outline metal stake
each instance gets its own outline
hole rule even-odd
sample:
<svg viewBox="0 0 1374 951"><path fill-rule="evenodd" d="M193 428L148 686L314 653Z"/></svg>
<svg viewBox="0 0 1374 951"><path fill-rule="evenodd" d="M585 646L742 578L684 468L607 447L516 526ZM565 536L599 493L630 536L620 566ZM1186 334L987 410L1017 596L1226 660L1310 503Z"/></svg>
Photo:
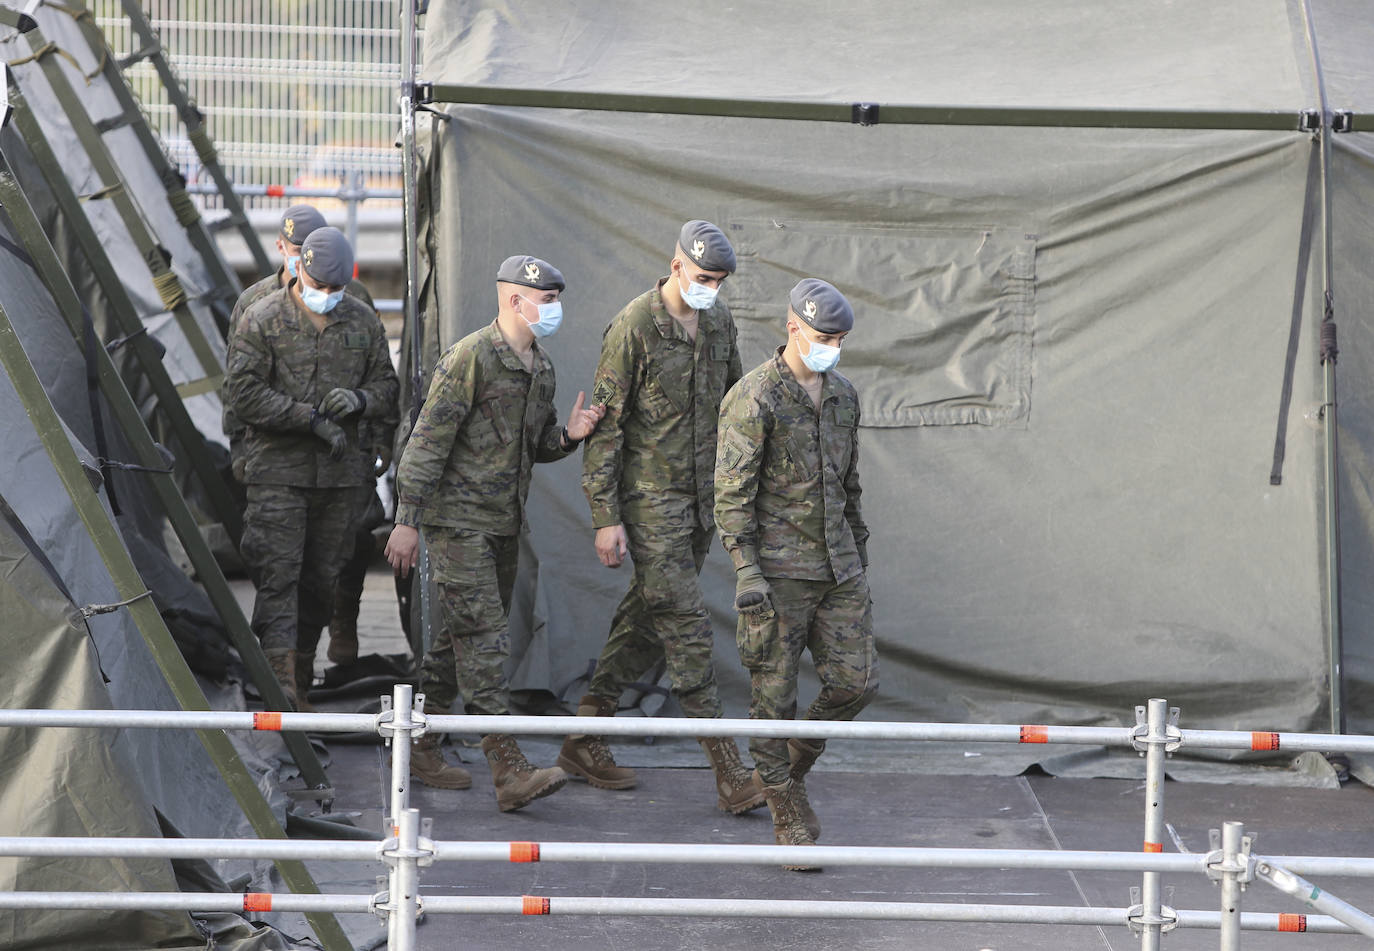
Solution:
<svg viewBox="0 0 1374 951"><path fill-rule="evenodd" d="M401 812L397 821L396 849L383 853L390 867L390 894L388 922L388 948L392 951L416 951L416 925L420 909L418 894L418 861L433 854L421 848L419 811L415 809L406 809Z"/></svg>

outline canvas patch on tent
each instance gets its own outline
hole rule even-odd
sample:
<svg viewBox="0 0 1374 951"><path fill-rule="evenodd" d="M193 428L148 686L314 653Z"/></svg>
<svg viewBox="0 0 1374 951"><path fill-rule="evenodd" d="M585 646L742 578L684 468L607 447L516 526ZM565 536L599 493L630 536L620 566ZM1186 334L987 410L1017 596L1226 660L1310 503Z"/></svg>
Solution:
<svg viewBox="0 0 1374 951"><path fill-rule="evenodd" d="M840 369L860 390L863 426L883 428L969 424L1025 429L1030 409L1032 335L1035 311L1035 236L1004 228L927 228L771 219L730 221L726 228L742 263L725 291L737 323L746 366L782 342L781 321L790 287L803 276L817 276L833 283L849 298L856 311L856 327L846 341Z"/></svg>

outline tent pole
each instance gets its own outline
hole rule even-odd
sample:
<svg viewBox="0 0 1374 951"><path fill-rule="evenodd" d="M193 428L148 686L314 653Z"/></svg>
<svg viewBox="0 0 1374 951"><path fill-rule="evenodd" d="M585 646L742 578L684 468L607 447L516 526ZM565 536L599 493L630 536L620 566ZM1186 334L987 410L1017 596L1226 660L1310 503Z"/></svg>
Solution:
<svg viewBox="0 0 1374 951"><path fill-rule="evenodd" d="M223 373L223 363L190 309L188 296L177 275L170 267L168 257L151 232L131 192L101 135L76 93L42 32L31 19L0 6L0 22L20 31L64 112L100 181L99 196L112 202L145 263L165 309L172 314L199 361L203 376L217 384Z"/></svg>
<svg viewBox="0 0 1374 951"><path fill-rule="evenodd" d="M1309 0L1303 0L1303 13L1319 102L1321 120L1317 143L1321 153L1321 196L1323 287L1323 316L1320 326L1320 357L1323 370L1323 393L1322 418L1324 439L1326 552L1325 561L1329 664L1330 732L1337 735L1345 732L1345 712L1343 702L1343 650L1341 596L1341 555L1339 525L1339 492L1336 378L1337 336L1334 315L1334 270L1332 250L1331 141L1333 115L1329 106Z"/></svg>
<svg viewBox="0 0 1374 951"><path fill-rule="evenodd" d="M132 129L142 148L167 190L168 201L196 251L204 261L208 272L217 285L207 299L222 335L227 333L228 321L233 304L243 289L237 277L226 265L208 232L198 209L186 191L184 177L171 163L115 60L105 36L88 10L75 12L65 7L53 7L72 16L86 40L92 54L101 63L101 72L122 109L121 123Z"/></svg>
<svg viewBox="0 0 1374 951"><path fill-rule="evenodd" d="M103 347L94 347L100 390L157 495L163 511L185 549L198 577L262 697L271 709L288 710L287 700L269 665L193 515L177 487L131 395ZM27 252L38 275L69 325L76 345L80 347L85 331L82 305L5 158L0 153L0 203L15 234ZM327 791L330 783L306 735L288 731L282 736L308 788Z"/></svg>
<svg viewBox="0 0 1374 951"><path fill-rule="evenodd" d="M117 592L142 635L182 710L209 710L208 702L177 648L128 553L118 531L89 482L65 430L19 340L5 310L0 305L0 362L14 387L57 474L109 572ZM259 837L285 839L284 831L223 730L197 730L197 734L214 764ZM351 945L333 915L314 913L306 916L324 946L332 951L351 951ZM289 887L296 893L317 894L319 889L300 861L277 861L276 866Z"/></svg>
<svg viewBox="0 0 1374 951"><path fill-rule="evenodd" d="M242 531L241 516L228 490L163 363L159 348L148 336L134 304L87 217L79 199L62 172L60 163L17 87L12 86L9 90L13 121L52 193L66 222L71 229L91 270L111 305L111 313L157 399L158 410L166 415L194 472L209 497L214 515L224 527L232 543L237 547Z"/></svg>
<svg viewBox="0 0 1374 951"><path fill-rule="evenodd" d="M413 428L424 400L424 329L418 306L418 162L416 141L417 71L417 13L415 0L402 0L401 85L399 103L401 118L403 161L403 236L405 271L403 320L410 333L409 365L411 384L410 426L407 433ZM422 534L417 565L411 577L411 593L419 612L412 612L411 647L416 658L422 657L429 644L429 638L425 636L430 622L429 585L430 570L427 549Z"/></svg>
<svg viewBox="0 0 1374 951"><path fill-rule="evenodd" d="M1303 118L1299 112L1276 111L1097 109L1030 107L889 104L734 98L728 99L434 83L420 86L425 101L459 104L753 118L849 123L861 125L897 124L1148 129L1202 129L1298 131Z"/></svg>
<svg viewBox="0 0 1374 951"><path fill-rule="evenodd" d="M276 270L266 252L227 176L217 154L214 143L205 127L204 116L189 96L167 59L159 38L141 7L140 0L122 0L123 7L142 46L120 65L126 69L138 60L147 59L151 61L173 106L182 122L202 164L216 185L225 208L229 210L229 221L237 227L260 275L265 276Z"/></svg>

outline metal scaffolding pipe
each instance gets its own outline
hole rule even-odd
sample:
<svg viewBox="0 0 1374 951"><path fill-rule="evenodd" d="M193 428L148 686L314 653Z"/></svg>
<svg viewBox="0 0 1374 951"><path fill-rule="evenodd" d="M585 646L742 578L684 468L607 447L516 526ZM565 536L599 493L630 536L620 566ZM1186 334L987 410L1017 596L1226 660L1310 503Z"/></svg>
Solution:
<svg viewBox="0 0 1374 951"><path fill-rule="evenodd" d="M273 711L244 712L228 711L90 710L0 710L0 727L112 728L166 728L187 729L334 732L377 732L377 719L375 715L277 712Z"/></svg>
<svg viewBox="0 0 1374 951"><path fill-rule="evenodd" d="M1127 909L1062 906L897 902L727 899L687 899L511 896L507 897L464 897L427 895L424 901L425 913L475 914L711 917L730 918L872 919L1044 924L1125 925Z"/></svg>
<svg viewBox="0 0 1374 951"><path fill-rule="evenodd" d="M58 892L21 891L17 892L0 892L0 909L13 910L154 910L243 913L252 912L371 913L373 897L369 895L348 895L240 893L128 892Z"/></svg>
<svg viewBox="0 0 1374 951"><path fill-rule="evenodd" d="M1244 885L1249 879L1248 855L1242 851L1243 824L1235 821L1224 822L1222 833L1222 863L1217 867L1222 877L1220 882L1219 943L1220 951L1240 951L1241 913L1241 897Z"/></svg>
<svg viewBox="0 0 1374 951"><path fill-rule="evenodd" d="M1275 888L1300 901L1305 905L1339 920L1361 934L1374 938L1374 918L1343 900L1322 890L1309 881L1275 864L1271 859L1257 861L1255 875Z"/></svg>
<svg viewBox="0 0 1374 951"><path fill-rule="evenodd" d="M349 840L249 839L46 836L0 837L0 856L19 857L61 857L72 856L114 858L323 860L346 861L381 861L383 841Z"/></svg>
<svg viewBox="0 0 1374 951"><path fill-rule="evenodd" d="M1040 870L1198 872L1206 870L1205 854L1154 854L1133 852L887 847L742 845L663 843L435 841L433 861L564 862L638 862L654 864L687 864L784 865L793 863L844 866L887 866L983 869L1036 869Z"/></svg>
<svg viewBox="0 0 1374 951"><path fill-rule="evenodd" d="M1270 752L1281 750L1294 752L1309 751L1337 753L1374 753L1374 736L1362 735L1340 735L1313 733L1256 732L1185 729L1181 731L1183 747L1198 749L1245 749Z"/></svg>

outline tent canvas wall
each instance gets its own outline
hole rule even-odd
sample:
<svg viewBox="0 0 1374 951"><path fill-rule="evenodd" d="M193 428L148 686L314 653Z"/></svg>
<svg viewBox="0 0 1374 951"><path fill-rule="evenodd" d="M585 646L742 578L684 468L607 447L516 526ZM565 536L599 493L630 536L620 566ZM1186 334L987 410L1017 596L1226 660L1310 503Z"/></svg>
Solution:
<svg viewBox="0 0 1374 951"><path fill-rule="evenodd" d="M858 321L839 367L862 391L861 463L882 671L873 717L1112 724L1147 696L1168 696L1194 725L1321 731L1329 721L1322 426L1320 149L1297 121L1319 101L1300 1L1145 4L1116 1L1043 7L998 0L970 7L937 2L787 5L694 4L680 9L590 3L434 0L425 23L424 81L545 91L983 107L1010 115L1017 109L1285 115L1284 128L1077 128L829 122L441 104L449 122L426 121L424 202L431 214L420 310L429 317L427 357L493 319L495 267L507 253L530 252L554 262L569 278L564 329L551 343L564 411L591 380L603 326L665 270L680 222L698 216L718 222L737 245L741 265L724 289L738 323L746 368L781 343L787 290L805 274L831 279L855 301ZM597 564L576 459L539 468L531 498L528 569L549 608L516 630L515 686L563 691L597 653L626 578ZM1361 535L1347 564L1347 593L1369 578L1370 505L1357 489L1373 409L1361 395L1341 405L1345 536ZM1355 102L1374 88L1367 56L1374 16L1349 0L1316 3L1317 45L1344 69L1337 90ZM718 633L718 669L730 713L743 714L748 687L733 651L730 566L717 549L702 578ZM1335 260L1345 322L1344 394L1358 388L1369 290L1348 242ZM1368 725L1370 616L1362 593L1345 604L1353 725ZM1337 218L1374 195L1364 134L1338 136Z"/></svg>

